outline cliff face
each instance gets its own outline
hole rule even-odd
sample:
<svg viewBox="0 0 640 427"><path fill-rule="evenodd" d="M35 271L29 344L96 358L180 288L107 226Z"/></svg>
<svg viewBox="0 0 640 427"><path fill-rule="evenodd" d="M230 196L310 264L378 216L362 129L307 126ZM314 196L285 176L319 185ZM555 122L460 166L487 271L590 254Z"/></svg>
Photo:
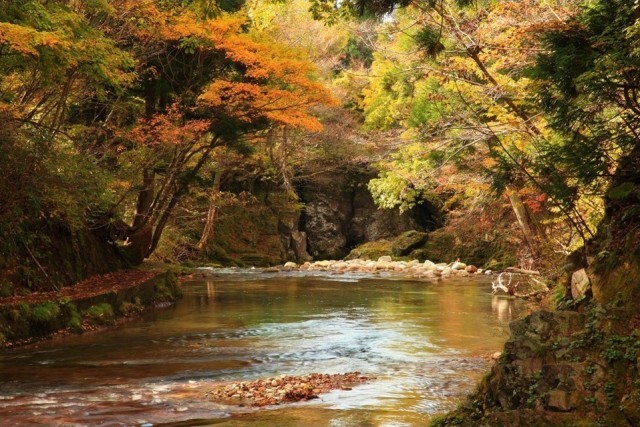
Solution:
<svg viewBox="0 0 640 427"><path fill-rule="evenodd" d="M254 188L251 196L240 202L236 200L220 208L220 214L216 221L213 241L207 249L209 258L222 264L233 263L262 266L278 264L287 261L307 261L311 259L341 259L359 244L395 237L409 230L431 231L441 225L441 215L436 207L426 202L408 212L401 213L397 210L383 210L376 206L367 188L368 181L376 175L376 171L365 166L355 170L344 167L333 171L314 175L299 184L296 190L300 201L295 202L289 198L278 188Z"/></svg>
<svg viewBox="0 0 640 427"><path fill-rule="evenodd" d="M344 257L355 247L363 243L395 237L409 230L432 231L442 224L441 215L436 207L426 201L408 212L400 213L398 209L379 209L375 204L366 186L369 180L377 175L373 169L365 168L357 171L341 170L320 174L301 185L300 194L305 206L301 219L301 229L307 233L309 253L315 258L324 259L339 259Z"/></svg>

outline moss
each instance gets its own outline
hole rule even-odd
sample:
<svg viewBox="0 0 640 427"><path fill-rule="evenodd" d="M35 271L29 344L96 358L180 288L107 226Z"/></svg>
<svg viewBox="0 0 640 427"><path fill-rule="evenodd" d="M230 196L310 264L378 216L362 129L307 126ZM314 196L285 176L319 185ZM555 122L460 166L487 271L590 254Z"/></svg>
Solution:
<svg viewBox="0 0 640 427"><path fill-rule="evenodd" d="M25 302L21 302L18 306L18 309L22 317L29 317L31 312L31 306Z"/></svg>
<svg viewBox="0 0 640 427"><path fill-rule="evenodd" d="M160 302L174 301L182 296L182 290L179 285L176 275L169 271L159 278L156 283L154 288L155 294L154 300Z"/></svg>
<svg viewBox="0 0 640 427"><path fill-rule="evenodd" d="M79 331L83 330L82 322L82 318L79 312L75 311L71 316L68 322L68 326L73 330L75 331Z"/></svg>
<svg viewBox="0 0 640 427"><path fill-rule="evenodd" d="M362 259L377 260L380 256L391 255L392 242L387 240L380 240L378 241L370 242L363 244L352 250L349 254L345 259Z"/></svg>
<svg viewBox="0 0 640 427"><path fill-rule="evenodd" d="M101 303L92 306L85 311L85 317L93 323L98 324L108 324L113 322L115 316L113 308L109 303Z"/></svg>
<svg viewBox="0 0 640 427"><path fill-rule="evenodd" d="M47 301L38 305L37 305L31 310L30 317L34 322L43 324L48 323L56 319L60 312L60 308L55 302Z"/></svg>

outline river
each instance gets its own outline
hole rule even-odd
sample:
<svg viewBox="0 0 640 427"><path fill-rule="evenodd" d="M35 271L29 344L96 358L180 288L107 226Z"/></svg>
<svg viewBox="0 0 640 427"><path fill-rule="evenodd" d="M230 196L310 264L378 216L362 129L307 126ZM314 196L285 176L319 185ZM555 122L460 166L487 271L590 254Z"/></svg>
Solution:
<svg viewBox="0 0 640 427"><path fill-rule="evenodd" d="M0 425L183 426L263 426L400 427L425 425L432 416L452 407L471 390L490 365L489 355L500 350L508 335L508 322L525 310L517 301L493 295L487 279L450 279L438 283L368 277L257 273L249 271L222 271L216 277L183 283L184 299L172 307L152 313L144 319L111 330L67 337L31 348L0 352ZM204 395L214 382L246 380L289 374L360 372L376 379L348 390L334 391L311 401L259 409L223 405L211 401Z"/></svg>

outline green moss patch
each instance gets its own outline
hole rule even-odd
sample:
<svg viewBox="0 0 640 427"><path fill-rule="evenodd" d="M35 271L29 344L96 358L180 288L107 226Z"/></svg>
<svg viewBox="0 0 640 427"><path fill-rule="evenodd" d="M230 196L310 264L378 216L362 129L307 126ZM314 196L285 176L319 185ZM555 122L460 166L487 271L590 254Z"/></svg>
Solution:
<svg viewBox="0 0 640 427"><path fill-rule="evenodd" d="M368 242L363 244L353 249L345 259L349 260L354 259L363 259L376 260L382 256L391 255L392 246L392 242L388 240L378 240L380 241Z"/></svg>
<svg viewBox="0 0 640 427"><path fill-rule="evenodd" d="M89 320L92 323L101 325L106 324L113 323L115 319L115 314L112 306L108 303L99 303L88 308L85 312L85 319Z"/></svg>
<svg viewBox="0 0 640 427"><path fill-rule="evenodd" d="M56 303L49 301L36 305L31 311L30 316L32 320L38 323L47 323L57 318L57 317L60 312L60 307Z"/></svg>

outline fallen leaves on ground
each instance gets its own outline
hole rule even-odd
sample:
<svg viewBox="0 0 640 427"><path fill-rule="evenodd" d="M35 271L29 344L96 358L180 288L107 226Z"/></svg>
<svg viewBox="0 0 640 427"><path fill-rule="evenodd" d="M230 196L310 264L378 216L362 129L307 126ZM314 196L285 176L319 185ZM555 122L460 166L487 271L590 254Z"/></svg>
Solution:
<svg viewBox="0 0 640 427"><path fill-rule="evenodd" d="M206 393L214 400L223 403L260 407L290 402L296 402L318 398L319 394L328 392L332 390L350 390L353 385L369 381L371 378L360 374L360 372L352 372L343 374L326 374L314 373L302 376L287 376L275 378L260 379L248 382L237 382L221 385Z"/></svg>
<svg viewBox="0 0 640 427"><path fill-rule="evenodd" d="M128 269L102 275L96 275L82 281L72 286L62 288L58 291L32 293L24 296L16 296L0 298L0 305L15 305L24 302L32 304L47 301L56 301L66 297L75 300L81 298L90 297L106 293L112 291L118 291L127 288L133 287L145 282L158 275L158 272L132 269Z"/></svg>

